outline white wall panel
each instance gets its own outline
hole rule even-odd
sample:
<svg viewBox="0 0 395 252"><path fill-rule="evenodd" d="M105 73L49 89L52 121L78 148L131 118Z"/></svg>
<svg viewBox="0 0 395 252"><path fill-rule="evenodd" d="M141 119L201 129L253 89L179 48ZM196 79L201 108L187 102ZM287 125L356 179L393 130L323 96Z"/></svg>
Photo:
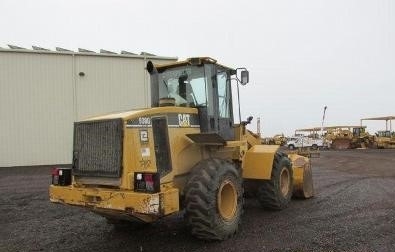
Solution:
<svg viewBox="0 0 395 252"><path fill-rule="evenodd" d="M138 56L119 56L77 53L39 52L28 50L0 50L0 167L34 165L61 164L71 164L73 135L73 122L85 118L101 114L150 106L149 77L145 70L146 58ZM158 63L166 63L177 60L174 58L164 58L154 57L153 62ZM80 72L84 72L84 76L79 76Z"/></svg>
<svg viewBox="0 0 395 252"><path fill-rule="evenodd" d="M79 120L94 115L98 115L106 113L145 107L148 105L148 98L146 92L145 74L145 69L144 61L140 59L130 58L123 58L92 56L76 56L76 72L77 76L76 87L76 93L77 117ZM79 73L85 73L81 77Z"/></svg>
<svg viewBox="0 0 395 252"><path fill-rule="evenodd" d="M73 90L71 85L72 79L72 56L29 53L0 53L0 116L1 120L0 129L1 142L0 149L0 167L7 166L32 165L64 163L69 163L72 143L72 138L66 136L72 135L73 109Z"/></svg>

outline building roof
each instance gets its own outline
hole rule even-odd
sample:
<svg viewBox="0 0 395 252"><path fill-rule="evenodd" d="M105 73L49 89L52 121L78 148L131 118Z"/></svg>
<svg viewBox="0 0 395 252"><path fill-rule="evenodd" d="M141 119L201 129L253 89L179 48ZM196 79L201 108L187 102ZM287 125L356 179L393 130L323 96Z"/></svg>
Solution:
<svg viewBox="0 0 395 252"><path fill-rule="evenodd" d="M9 49L0 47L0 52L13 53L30 53L47 54L70 55L98 56L109 57L139 58L154 59L175 60L179 59L176 57L158 56L150 53L144 52L139 53L141 54L136 54L123 50L119 53L118 53L103 49L100 49L99 53L94 52L96 51L80 48L78 48L78 52L60 47L56 47L54 51L46 48L36 46L32 46L32 49L29 49L18 46L12 45L8 45Z"/></svg>

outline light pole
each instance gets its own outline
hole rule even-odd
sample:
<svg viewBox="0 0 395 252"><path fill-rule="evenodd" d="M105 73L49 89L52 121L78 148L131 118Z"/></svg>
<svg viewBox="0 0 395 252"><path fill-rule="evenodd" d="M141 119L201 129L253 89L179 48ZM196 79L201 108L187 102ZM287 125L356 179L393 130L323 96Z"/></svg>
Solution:
<svg viewBox="0 0 395 252"><path fill-rule="evenodd" d="M324 125L325 115L327 108L327 106L324 107L324 108L322 120L321 129L321 137L323 137L323 133Z"/></svg>

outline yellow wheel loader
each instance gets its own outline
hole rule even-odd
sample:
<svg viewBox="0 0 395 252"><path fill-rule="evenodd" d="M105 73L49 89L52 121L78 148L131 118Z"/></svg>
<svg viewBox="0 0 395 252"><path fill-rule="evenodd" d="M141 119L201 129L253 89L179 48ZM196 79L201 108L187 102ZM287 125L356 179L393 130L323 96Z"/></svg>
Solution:
<svg viewBox="0 0 395 252"><path fill-rule="evenodd" d="M251 122L252 117L234 124L231 82L238 86L248 83L248 71L244 69L234 69L218 64L216 60L209 58L191 58L187 60L165 65L155 65L151 62L146 63L150 78L151 107L147 108L95 117L75 123L72 168L54 168L49 193L52 202L86 208L106 218L111 222L126 221L136 221L144 223L154 222L160 218L183 211L187 225L194 236L207 240L225 240L237 232L241 217L245 194L254 195L265 209L283 209L288 205L292 196L308 198L313 196L313 188L310 163L308 158L292 154L288 156L280 152L278 145L262 145L259 136L246 129L246 125Z"/></svg>

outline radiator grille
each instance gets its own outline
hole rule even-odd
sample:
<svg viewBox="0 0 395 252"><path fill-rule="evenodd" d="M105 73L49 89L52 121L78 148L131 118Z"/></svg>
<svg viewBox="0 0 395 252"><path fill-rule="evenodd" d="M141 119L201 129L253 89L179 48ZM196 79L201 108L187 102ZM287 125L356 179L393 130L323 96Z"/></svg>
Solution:
<svg viewBox="0 0 395 252"><path fill-rule="evenodd" d="M81 176L104 177L120 177L122 168L123 124L121 119L111 119L113 120L108 120L85 122L78 122L74 124L74 139L73 162L73 171L74 175Z"/></svg>

